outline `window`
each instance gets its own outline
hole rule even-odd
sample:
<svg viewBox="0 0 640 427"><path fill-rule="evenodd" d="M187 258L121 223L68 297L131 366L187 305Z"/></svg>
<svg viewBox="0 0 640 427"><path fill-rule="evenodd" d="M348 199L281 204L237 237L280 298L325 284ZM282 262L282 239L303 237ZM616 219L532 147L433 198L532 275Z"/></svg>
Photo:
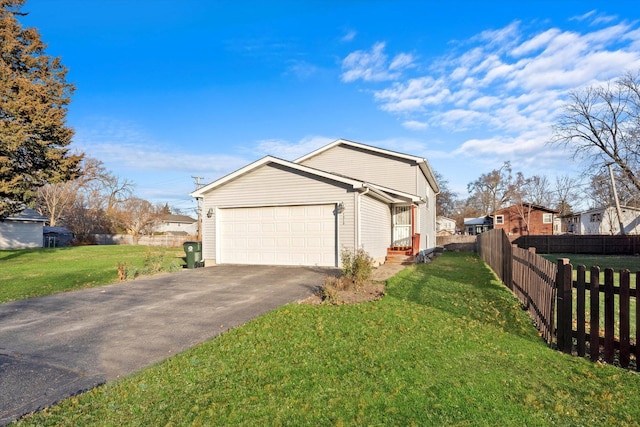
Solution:
<svg viewBox="0 0 640 427"><path fill-rule="evenodd" d="M549 224L553 223L553 215L550 213L546 213L544 214L543 215L543 224Z"/></svg>
<svg viewBox="0 0 640 427"><path fill-rule="evenodd" d="M601 222L601 213L592 213L590 217L590 222Z"/></svg>
<svg viewBox="0 0 640 427"><path fill-rule="evenodd" d="M496 215L495 218L495 224L500 225L504 224L504 215Z"/></svg>

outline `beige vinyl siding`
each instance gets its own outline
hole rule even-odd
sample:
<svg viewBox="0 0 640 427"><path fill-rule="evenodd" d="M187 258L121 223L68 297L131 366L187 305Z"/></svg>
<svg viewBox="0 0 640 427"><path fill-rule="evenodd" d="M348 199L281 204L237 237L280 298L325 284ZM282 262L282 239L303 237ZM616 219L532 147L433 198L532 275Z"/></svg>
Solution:
<svg viewBox="0 0 640 427"><path fill-rule="evenodd" d="M271 163L262 166L223 185L213 189L204 195L203 212L203 257L208 265L215 263L216 257L216 222L216 208L275 206L315 204L334 204L340 202L344 203L345 209L337 219L338 248L344 246L353 248L355 244L355 197L357 193L349 185L340 183L295 170L278 164ZM213 213L209 219L207 213L211 207Z"/></svg>
<svg viewBox="0 0 640 427"><path fill-rule="evenodd" d="M15 249L38 248L43 246L43 223L25 222L9 220L0 223L0 249Z"/></svg>
<svg viewBox="0 0 640 427"><path fill-rule="evenodd" d="M378 262L384 262L392 237L392 225L391 210L390 206L378 200L368 196L361 196L360 201L360 229L361 247Z"/></svg>
<svg viewBox="0 0 640 427"><path fill-rule="evenodd" d="M322 170L335 173L412 194L417 194L415 170L419 169L415 162L360 149L360 148L338 145L319 154L305 160L301 164Z"/></svg>

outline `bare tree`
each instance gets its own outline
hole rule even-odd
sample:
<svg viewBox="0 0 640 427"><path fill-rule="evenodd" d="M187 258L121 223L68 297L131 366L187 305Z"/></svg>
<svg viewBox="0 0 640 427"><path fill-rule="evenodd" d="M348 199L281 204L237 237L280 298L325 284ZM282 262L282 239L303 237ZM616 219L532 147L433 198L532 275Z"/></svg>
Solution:
<svg viewBox="0 0 640 427"><path fill-rule="evenodd" d="M550 207L553 202L553 193L551 189L551 185L547 177L535 175L529 178L528 178L525 189L528 201L533 204L546 207Z"/></svg>
<svg viewBox="0 0 640 427"><path fill-rule="evenodd" d="M511 197L513 204L513 209L519 221L519 234L523 234L524 230L529 235L532 207L532 203L530 202L531 192L536 185L535 183L532 183L533 178L525 178L522 173L518 172L514 181L511 187Z"/></svg>
<svg viewBox="0 0 640 427"><path fill-rule="evenodd" d="M601 86L592 86L582 90L570 93L568 102L555 127L555 136L552 142L568 149L576 159L587 160L590 167L598 168L609 163L613 163L623 179L636 193L640 191L640 73L629 73L614 82Z"/></svg>
<svg viewBox="0 0 640 427"><path fill-rule="evenodd" d="M557 176L555 182L555 208L559 213L560 215L564 215L568 214L572 211L573 207L579 199L579 183L577 178L573 178L567 175Z"/></svg>
<svg viewBox="0 0 640 427"><path fill-rule="evenodd" d="M511 201L513 188L513 183L512 170L509 162L505 162L501 168L482 175L475 181L468 184L467 188L471 199L469 204L473 205L477 208L484 214L489 214L505 206Z"/></svg>
<svg viewBox="0 0 640 427"><path fill-rule="evenodd" d="M437 196L437 201L436 208L438 216L444 216L449 217L454 214L457 197L455 193L449 189L448 185L448 181L442 175L436 171L434 174L435 176L441 191Z"/></svg>
<svg viewBox="0 0 640 427"><path fill-rule="evenodd" d="M80 164L79 176L73 180L64 182L47 184L37 190L35 205L39 213L48 217L50 226L56 226L60 220L68 216L80 194L90 191L100 179L108 174L101 162L94 158L84 156Z"/></svg>
<svg viewBox="0 0 640 427"><path fill-rule="evenodd" d="M37 190L36 201L37 209L41 215L45 215L48 217L50 226L55 227L62 216L68 214L76 200L78 192L77 180L53 184L47 184Z"/></svg>
<svg viewBox="0 0 640 427"><path fill-rule="evenodd" d="M152 205L149 201L135 197L131 197L122 201L115 216L117 219L117 224L124 230L133 237L135 244L139 244L138 243L143 234L150 234L159 219L159 213L157 208Z"/></svg>

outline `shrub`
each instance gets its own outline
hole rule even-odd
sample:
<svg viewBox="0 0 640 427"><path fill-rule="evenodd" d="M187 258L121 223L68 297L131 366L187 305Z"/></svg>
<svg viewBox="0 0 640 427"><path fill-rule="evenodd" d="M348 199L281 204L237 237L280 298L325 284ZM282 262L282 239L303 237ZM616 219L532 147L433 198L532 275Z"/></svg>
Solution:
<svg viewBox="0 0 640 427"><path fill-rule="evenodd" d="M321 297L323 301L332 304L338 304L340 300L338 292L345 289L344 281L342 277L327 276L324 280L321 292Z"/></svg>
<svg viewBox="0 0 640 427"><path fill-rule="evenodd" d="M372 258L364 249L360 248L355 250L344 248L341 253L342 267L342 272L343 276L352 281L356 288L360 287L370 280L374 267Z"/></svg>
<svg viewBox="0 0 640 427"><path fill-rule="evenodd" d="M119 262L115 265L117 266L118 277L119 281L123 281L127 280L127 263L125 262Z"/></svg>
<svg viewBox="0 0 640 427"><path fill-rule="evenodd" d="M148 250L145 254L143 262L143 274L152 274L157 273L163 271L164 267L165 258L164 253L160 252L155 252Z"/></svg>
<svg viewBox="0 0 640 427"><path fill-rule="evenodd" d="M118 275L119 281L125 281L129 279L135 279L139 274L137 267L133 266L134 265L129 265L125 262L119 262L116 264Z"/></svg>

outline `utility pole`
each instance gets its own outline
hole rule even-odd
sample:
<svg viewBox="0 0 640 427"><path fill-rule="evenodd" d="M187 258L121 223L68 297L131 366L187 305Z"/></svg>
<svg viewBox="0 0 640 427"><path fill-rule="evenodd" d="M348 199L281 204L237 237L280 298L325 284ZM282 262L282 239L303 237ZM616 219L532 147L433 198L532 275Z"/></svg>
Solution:
<svg viewBox="0 0 640 427"><path fill-rule="evenodd" d="M622 214L615 184L615 180L612 168L612 163L607 163L610 175L612 186L613 192L616 208L619 224L620 230L620 235L625 235L624 222L623 224Z"/></svg>
<svg viewBox="0 0 640 427"><path fill-rule="evenodd" d="M196 198L197 202L197 211L198 231L198 241L202 241L202 198ZM205 178L196 176L192 176L195 182L194 182L196 186L196 190L199 190L202 186L201 181Z"/></svg>

